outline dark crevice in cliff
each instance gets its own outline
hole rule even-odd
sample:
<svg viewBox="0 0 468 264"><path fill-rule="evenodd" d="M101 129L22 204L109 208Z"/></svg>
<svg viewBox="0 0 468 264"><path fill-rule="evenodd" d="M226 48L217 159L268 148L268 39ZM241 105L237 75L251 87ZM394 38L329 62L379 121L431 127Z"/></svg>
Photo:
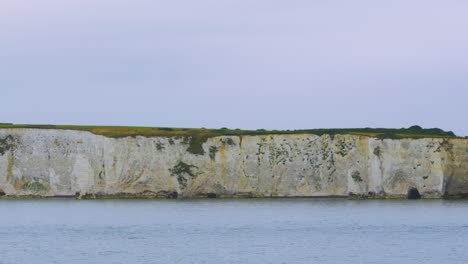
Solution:
<svg viewBox="0 0 468 264"><path fill-rule="evenodd" d="M417 199L421 199L421 196L418 190L418 189L413 187L408 190L407 199L415 200Z"/></svg>

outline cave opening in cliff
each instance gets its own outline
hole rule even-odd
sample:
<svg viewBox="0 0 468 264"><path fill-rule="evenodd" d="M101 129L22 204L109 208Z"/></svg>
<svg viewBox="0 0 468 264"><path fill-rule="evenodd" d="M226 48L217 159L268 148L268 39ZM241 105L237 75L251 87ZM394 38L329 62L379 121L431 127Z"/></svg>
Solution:
<svg viewBox="0 0 468 264"><path fill-rule="evenodd" d="M413 187L408 190L407 199L421 199L421 196L418 190L418 189Z"/></svg>

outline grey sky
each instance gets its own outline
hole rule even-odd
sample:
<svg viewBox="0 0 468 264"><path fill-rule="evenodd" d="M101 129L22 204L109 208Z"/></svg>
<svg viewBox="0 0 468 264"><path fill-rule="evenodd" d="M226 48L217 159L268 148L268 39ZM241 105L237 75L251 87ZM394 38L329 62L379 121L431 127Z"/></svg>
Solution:
<svg viewBox="0 0 468 264"><path fill-rule="evenodd" d="M468 135L467 109L468 89L468 1L394 0L390 1L254 0L250 1L206 0L176 0L170 1L148 0L0 0L0 85L1 89L0 122L31 123L131 125L193 127L214 127L279 129L341 127L407 127L414 124L451 130L461 135Z"/></svg>

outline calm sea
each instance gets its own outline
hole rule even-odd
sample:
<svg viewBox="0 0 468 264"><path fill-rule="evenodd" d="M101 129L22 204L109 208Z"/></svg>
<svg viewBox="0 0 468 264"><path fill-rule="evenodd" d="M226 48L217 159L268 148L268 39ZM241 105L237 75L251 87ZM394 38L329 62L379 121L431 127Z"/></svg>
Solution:
<svg viewBox="0 0 468 264"><path fill-rule="evenodd" d="M94 200L80 201L64 199L26 200L4 200L0 201L0 263L207 263L392 263L468 263L468 201L421 200L417 201L351 201L343 199L274 199L202 200Z"/></svg>

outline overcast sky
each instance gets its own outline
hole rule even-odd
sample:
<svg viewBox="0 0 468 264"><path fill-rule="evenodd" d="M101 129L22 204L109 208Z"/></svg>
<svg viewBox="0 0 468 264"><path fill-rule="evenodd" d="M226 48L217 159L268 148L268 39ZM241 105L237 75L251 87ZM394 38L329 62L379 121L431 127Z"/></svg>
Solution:
<svg viewBox="0 0 468 264"><path fill-rule="evenodd" d="M0 0L0 122L55 124L141 125L148 126L256 128L275 129L357 127L406 127L416 124L426 127L438 127L468 136L468 0L393 0L389 1L361 0L348 1L320 0L170 0Z"/></svg>

